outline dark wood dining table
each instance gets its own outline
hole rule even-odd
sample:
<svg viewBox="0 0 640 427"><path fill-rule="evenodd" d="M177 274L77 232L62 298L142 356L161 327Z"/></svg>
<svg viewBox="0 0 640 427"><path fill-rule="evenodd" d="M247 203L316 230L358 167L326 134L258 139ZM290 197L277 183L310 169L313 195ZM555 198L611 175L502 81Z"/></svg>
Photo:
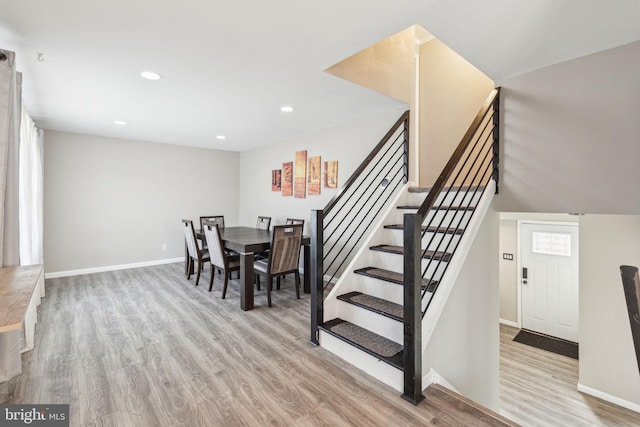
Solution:
<svg viewBox="0 0 640 427"><path fill-rule="evenodd" d="M254 305L254 271L253 266L255 253L262 252L269 249L271 241L271 234L269 230L263 230L250 227L239 226L235 227L228 227L220 229L223 242L225 248L233 250L240 254L240 306L242 310L247 311L253 309ZM304 235L302 240L303 254L303 266L305 274L303 276L303 287L305 294L310 292L309 268L310 256L310 238ZM196 237L204 241L204 233L200 230L196 230Z"/></svg>

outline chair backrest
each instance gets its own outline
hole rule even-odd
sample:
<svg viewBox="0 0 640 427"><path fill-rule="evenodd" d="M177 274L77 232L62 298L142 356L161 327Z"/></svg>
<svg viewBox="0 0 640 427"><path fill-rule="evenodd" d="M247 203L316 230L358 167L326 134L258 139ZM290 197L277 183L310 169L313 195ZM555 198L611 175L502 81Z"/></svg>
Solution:
<svg viewBox="0 0 640 427"><path fill-rule="evenodd" d="M285 224L302 224L304 227L305 220L303 219L287 218Z"/></svg>
<svg viewBox="0 0 640 427"><path fill-rule="evenodd" d="M225 216L220 215L216 215L218 216L201 216L200 219L200 229L204 231L204 221L212 221L216 223L221 229L225 228L224 217Z"/></svg>
<svg viewBox="0 0 640 427"><path fill-rule="evenodd" d="M220 233L220 226L213 220L205 220L203 223L203 228L209 252L211 264L219 267L226 268L225 260L224 249Z"/></svg>
<svg viewBox="0 0 640 427"><path fill-rule="evenodd" d="M269 269L268 274L272 275L276 275L281 273L290 272L298 269L300 251L303 229L303 224L292 224L290 225L282 225L274 226L272 232L272 237L271 246L269 254Z"/></svg>
<svg viewBox="0 0 640 427"><path fill-rule="evenodd" d="M185 237L188 252L191 257L199 259L200 250L197 243L195 232L192 221L184 219L182 221L182 227Z"/></svg>
<svg viewBox="0 0 640 427"><path fill-rule="evenodd" d="M269 230L270 228L271 217L259 216L258 217L256 227L258 229Z"/></svg>

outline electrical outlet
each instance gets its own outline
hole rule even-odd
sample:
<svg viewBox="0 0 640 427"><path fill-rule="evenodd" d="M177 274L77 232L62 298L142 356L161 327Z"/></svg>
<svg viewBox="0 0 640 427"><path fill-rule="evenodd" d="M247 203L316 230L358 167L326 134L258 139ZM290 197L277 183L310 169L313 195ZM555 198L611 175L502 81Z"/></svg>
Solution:
<svg viewBox="0 0 640 427"><path fill-rule="evenodd" d="M166 244L162 244L162 251L167 251L168 249L168 245Z"/></svg>

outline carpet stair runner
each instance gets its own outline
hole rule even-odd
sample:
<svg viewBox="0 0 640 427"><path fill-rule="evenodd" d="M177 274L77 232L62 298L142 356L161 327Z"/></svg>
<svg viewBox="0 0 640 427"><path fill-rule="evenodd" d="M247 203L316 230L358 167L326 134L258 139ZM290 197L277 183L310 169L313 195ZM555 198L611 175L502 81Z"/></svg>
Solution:
<svg viewBox="0 0 640 427"><path fill-rule="evenodd" d="M332 335L389 364L400 370L404 370L403 355L402 353L403 349L402 345L342 319L336 318L324 323L319 328Z"/></svg>

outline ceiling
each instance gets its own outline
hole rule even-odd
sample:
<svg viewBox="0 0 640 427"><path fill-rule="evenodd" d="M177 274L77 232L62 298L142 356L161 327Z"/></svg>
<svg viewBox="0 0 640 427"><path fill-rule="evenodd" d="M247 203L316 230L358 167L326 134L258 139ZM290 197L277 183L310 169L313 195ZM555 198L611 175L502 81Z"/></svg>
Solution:
<svg viewBox="0 0 640 427"><path fill-rule="evenodd" d="M0 48L16 51L19 71L23 71L23 95L30 113L40 128L70 132L235 151L243 151L293 138L312 131L397 108L403 103L322 72L328 67L357 52L412 25L419 24L497 82L514 75L632 42L640 39L640 2L634 0L529 0L524 2L509 0L326 0L318 3L307 0L233 0L184 0L177 2L158 0L0 0ZM143 80L138 74L149 69L162 75L161 81ZM292 114L279 111L282 105L294 106ZM128 126L115 126L114 120L126 121ZM225 135L227 140L217 140L216 135Z"/></svg>

